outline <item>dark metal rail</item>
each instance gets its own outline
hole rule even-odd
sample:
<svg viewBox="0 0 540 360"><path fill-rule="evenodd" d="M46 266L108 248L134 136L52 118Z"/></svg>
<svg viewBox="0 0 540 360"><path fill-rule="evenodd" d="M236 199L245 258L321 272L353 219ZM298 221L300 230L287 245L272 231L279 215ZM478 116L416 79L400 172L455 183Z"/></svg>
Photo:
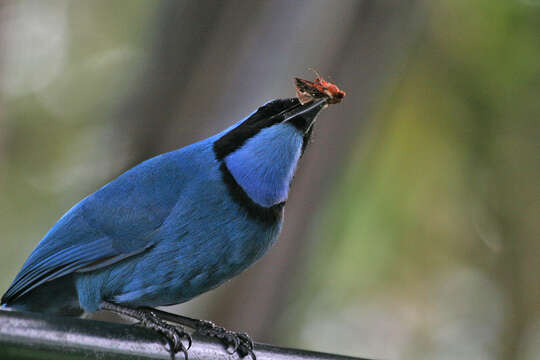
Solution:
<svg viewBox="0 0 540 360"><path fill-rule="evenodd" d="M92 320L88 320L31 313L26 313L0 310L0 359L102 359L171 359L165 347L165 342L156 332L140 327ZM301 360L363 360L358 358L293 349L282 348L263 344L255 344L255 352L258 360ZM226 352L223 345L215 339L193 335L193 344L188 353L190 360L223 360L238 359L238 355L231 355ZM180 353L175 358L182 360L184 355Z"/></svg>

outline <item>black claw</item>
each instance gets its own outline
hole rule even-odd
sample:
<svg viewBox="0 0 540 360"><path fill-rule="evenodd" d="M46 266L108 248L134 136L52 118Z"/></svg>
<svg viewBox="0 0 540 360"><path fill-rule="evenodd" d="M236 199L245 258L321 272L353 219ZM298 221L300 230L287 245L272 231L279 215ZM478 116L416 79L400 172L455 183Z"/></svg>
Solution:
<svg viewBox="0 0 540 360"><path fill-rule="evenodd" d="M247 355L248 355L254 360L256 360L256 356L253 350L254 349L248 348L250 347L246 344L243 344L239 347L238 352L238 353L240 357L244 357Z"/></svg>
<svg viewBox="0 0 540 360"><path fill-rule="evenodd" d="M237 333L238 338L245 343L250 350L253 350L254 346L253 342L247 333Z"/></svg>
<svg viewBox="0 0 540 360"><path fill-rule="evenodd" d="M187 350L183 345L181 349L180 350L180 352L181 350L184 356L184 360L188 360L188 355ZM174 355L173 353L172 360L174 360Z"/></svg>
<svg viewBox="0 0 540 360"><path fill-rule="evenodd" d="M186 332L183 333L184 337L187 341L188 343L188 347L187 345L186 350L189 350L191 347L193 342L192 340L192 336Z"/></svg>
<svg viewBox="0 0 540 360"><path fill-rule="evenodd" d="M183 352L185 360L188 360L187 350L191 347L192 343L191 336L184 331L180 326L173 326L160 319L157 315L152 312L143 312L141 316L141 325L156 331L162 335L166 340L169 346L168 352L169 351L172 360L175 360L175 354L179 352ZM188 347L184 346L182 339L186 339L188 343Z"/></svg>
<svg viewBox="0 0 540 360"><path fill-rule="evenodd" d="M223 336L222 341L226 344L228 345L227 350L228 354L233 354L237 351L240 346L240 339L233 333L229 331L223 334Z"/></svg>
<svg viewBox="0 0 540 360"><path fill-rule="evenodd" d="M249 336L245 333L236 333L215 325L211 322L201 320L197 329L196 330L199 334L217 338L226 346L226 351L230 354L236 353L241 357L248 355L254 360L256 360L256 357L253 351L253 343Z"/></svg>
<svg viewBox="0 0 540 360"><path fill-rule="evenodd" d="M142 308L136 309L104 301L100 305L100 309L111 311L120 314L128 316L138 321L138 325L146 327L157 332L165 338L168 346L167 350L170 354L171 359L175 360L175 354L181 351L184 355L185 360L188 360L188 351L192 345L192 338L190 334L186 333L181 325L185 324L170 319L170 317L177 318L186 319L193 322L193 319L177 316L149 308ZM179 326L174 326L166 321L175 322ZM163 319L157 313L166 315ZM187 341L187 348L184 344L183 341ZM186 326L190 327L190 322Z"/></svg>

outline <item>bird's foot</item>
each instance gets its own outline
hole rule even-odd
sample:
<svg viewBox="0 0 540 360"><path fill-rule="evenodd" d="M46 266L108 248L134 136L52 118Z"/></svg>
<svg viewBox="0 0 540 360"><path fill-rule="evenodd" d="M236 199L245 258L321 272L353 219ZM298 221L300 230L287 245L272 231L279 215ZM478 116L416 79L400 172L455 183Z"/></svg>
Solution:
<svg viewBox="0 0 540 360"><path fill-rule="evenodd" d="M171 359L175 359L175 354L181 351L183 353L186 360L188 359L188 351L192 344L192 340L191 335L186 332L182 326L174 326L161 319L154 313L150 311L142 311L139 324L147 328L154 330L164 336L168 343L169 347L169 351L171 355ZM187 341L187 346L183 344Z"/></svg>
<svg viewBox="0 0 540 360"><path fill-rule="evenodd" d="M253 350L253 342L247 333L239 333L228 330L222 327L216 326L213 322L202 320L199 321L196 331L197 333L205 336L214 337L220 340L227 347L227 351L231 354L237 353L241 357L248 355L254 360L257 360Z"/></svg>
<svg viewBox="0 0 540 360"><path fill-rule="evenodd" d="M104 301L100 306L101 310L106 310L130 317L139 321L137 324L155 331L161 335L166 339L169 346L168 350L171 356L171 360L175 360L175 354L181 351L184 355L185 360L188 360L188 356L187 352L192 344L192 337L186 332L182 326L173 326L160 317L151 309L136 309ZM187 346L183 344L186 342Z"/></svg>

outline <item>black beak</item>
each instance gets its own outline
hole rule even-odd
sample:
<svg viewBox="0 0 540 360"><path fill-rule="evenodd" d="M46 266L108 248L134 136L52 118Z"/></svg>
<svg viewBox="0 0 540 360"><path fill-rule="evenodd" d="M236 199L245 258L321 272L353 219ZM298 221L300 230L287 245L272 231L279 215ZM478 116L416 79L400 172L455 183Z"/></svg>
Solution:
<svg viewBox="0 0 540 360"><path fill-rule="evenodd" d="M296 127L305 134L309 132L311 128L315 121L316 117L320 110L322 110L327 103L327 99L318 99L305 104L301 106L299 103L292 108L287 111L283 113L283 122L287 121Z"/></svg>

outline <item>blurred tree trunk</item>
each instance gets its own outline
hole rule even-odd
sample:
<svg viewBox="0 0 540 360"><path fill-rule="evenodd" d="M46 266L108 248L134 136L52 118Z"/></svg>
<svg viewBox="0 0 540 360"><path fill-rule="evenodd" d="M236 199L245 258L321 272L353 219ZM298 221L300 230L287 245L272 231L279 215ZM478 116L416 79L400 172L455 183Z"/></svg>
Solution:
<svg viewBox="0 0 540 360"><path fill-rule="evenodd" d="M189 89L189 83L193 78L193 74L214 29L214 25L223 10L223 2L213 1L175 1L169 0L161 3L158 13L154 21L155 31L150 38L148 51L150 56L146 71L141 75L132 93L118 111L119 127L117 134L121 145L127 146L127 151L130 155L130 160L126 167L128 168L167 149L168 145L163 141L175 118L174 113ZM179 137L186 136L185 141L189 139L189 134L180 132ZM197 125L195 119L191 119L192 124L185 125ZM184 123L190 122L184 119Z"/></svg>
<svg viewBox="0 0 540 360"><path fill-rule="evenodd" d="M538 276L540 269L540 224L539 220L540 208L539 197L531 199L531 194L540 194L540 168L538 158L538 134L540 130L539 121L530 124L520 122L511 133L498 126L494 128L494 133L507 138L505 144L512 144L512 149L508 146L499 148L499 154L492 154L491 158L480 159L478 168L483 169L486 163L492 164L490 184L477 184L479 193L483 193L487 211L499 229L499 233L503 245L493 270L502 286L508 304L503 331L500 340L501 350L500 359L511 359L522 355L524 341L533 337L538 341L539 334L533 335L534 329L540 319L540 282ZM486 136L483 128L478 138ZM480 178L486 180L484 174L480 174ZM484 190L486 187L490 189L489 194ZM535 118L532 113L530 119Z"/></svg>
<svg viewBox="0 0 540 360"><path fill-rule="evenodd" d="M4 92L0 91L0 163L3 163L3 158L5 154L5 148L4 150L8 130L3 118L4 118L4 112L3 93ZM4 26L5 11L6 3L1 1L0 2L0 49L4 48ZM0 76L2 75L2 71L4 71L3 57L0 55ZM0 176L0 182L4 179Z"/></svg>
<svg viewBox="0 0 540 360"><path fill-rule="evenodd" d="M471 69L468 77L462 75L452 79L451 83L466 100L471 112L475 114L475 121L467 124L467 136L463 146L468 147L468 169L463 173L467 176L466 187L470 192L470 198L479 205L482 216L476 225L488 228L494 235L497 250L493 252L494 262L484 263L490 257L484 252L480 258L487 274L491 274L501 288L505 301L502 330L498 343L492 345L497 349L500 359L521 358L520 349L524 341L538 323L539 316L540 282L537 277L540 270L540 223L537 218L540 213L540 201L536 198L531 198L531 194L540 194L540 163L538 159L538 134L540 130L540 123L529 104L529 97L523 96L517 100L510 100L512 108L495 104L497 97L496 92L488 88L493 85L481 82L473 77L475 69ZM528 93L527 84L523 84L515 93ZM472 221L478 221L473 215Z"/></svg>

